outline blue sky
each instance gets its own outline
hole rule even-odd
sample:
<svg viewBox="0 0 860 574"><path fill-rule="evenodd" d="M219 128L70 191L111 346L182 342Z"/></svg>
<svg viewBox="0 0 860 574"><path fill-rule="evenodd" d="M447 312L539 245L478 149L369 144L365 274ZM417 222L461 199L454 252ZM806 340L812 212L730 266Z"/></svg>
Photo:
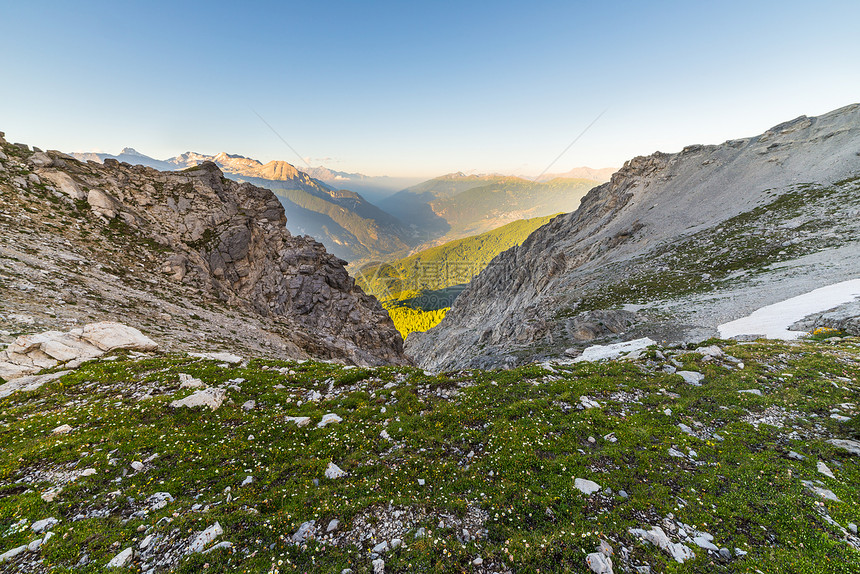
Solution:
<svg viewBox="0 0 860 574"><path fill-rule="evenodd" d="M125 145L161 159L189 150L205 153L229 152L305 165L255 114L261 116L311 164L372 174L431 176L454 171L540 173L600 112L607 112L550 170L557 173L578 166L618 166L632 156L752 135L799 115L817 115L860 100L860 2L749 1L745 2L653 1L645 2L325 2L5 2L0 5L0 75L0 128L12 140L64 151L102 150L115 153Z"/></svg>

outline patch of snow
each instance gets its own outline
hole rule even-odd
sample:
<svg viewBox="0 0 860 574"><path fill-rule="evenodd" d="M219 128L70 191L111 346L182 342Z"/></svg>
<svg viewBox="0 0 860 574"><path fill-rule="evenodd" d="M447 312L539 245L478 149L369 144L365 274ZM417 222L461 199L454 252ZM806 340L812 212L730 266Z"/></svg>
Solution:
<svg viewBox="0 0 860 574"><path fill-rule="evenodd" d="M791 331L787 328L794 323L810 315L824 311L852 301L860 296L860 279L854 279L815 289L808 293L760 308L747 316L718 326L720 337L726 339L739 336L762 336L772 339L794 340L806 334L805 332Z"/></svg>

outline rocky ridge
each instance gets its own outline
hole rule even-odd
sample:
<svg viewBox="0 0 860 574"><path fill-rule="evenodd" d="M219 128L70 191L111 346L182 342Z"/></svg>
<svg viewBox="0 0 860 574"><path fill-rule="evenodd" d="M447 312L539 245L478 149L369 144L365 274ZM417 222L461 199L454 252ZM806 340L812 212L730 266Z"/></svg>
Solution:
<svg viewBox="0 0 860 574"><path fill-rule="evenodd" d="M442 323L427 333L410 335L406 348L423 366L435 369L508 365L576 351L592 340L649 336L656 340L694 341L715 335L717 325L742 316L758 308L857 275L860 263L860 107L857 103L819 117L801 117L775 127L761 135L710 146L693 145L675 154L658 153L630 160L607 183L589 191L577 211L557 218L533 233L522 245L498 255L458 298Z"/></svg>
<svg viewBox="0 0 860 574"><path fill-rule="evenodd" d="M217 345L228 351L266 353L281 357L334 359L361 364L405 363L401 339L380 303L357 288L340 260L311 238L294 236L287 231L284 209L272 191L227 179L212 162L183 171L167 173L113 161L82 163L60 152L44 152L0 139L0 193L3 199L0 214L0 301L0 341L47 328L63 330L86 323L118 319L182 350Z"/></svg>

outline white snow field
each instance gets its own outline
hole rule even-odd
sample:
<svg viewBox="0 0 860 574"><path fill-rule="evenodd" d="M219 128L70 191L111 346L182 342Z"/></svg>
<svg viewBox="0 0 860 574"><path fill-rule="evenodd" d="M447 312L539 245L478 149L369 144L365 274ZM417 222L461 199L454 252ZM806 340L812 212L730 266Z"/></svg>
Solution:
<svg viewBox="0 0 860 574"><path fill-rule="evenodd" d="M763 307L749 315L717 326L721 337L725 339L740 336L761 336L772 339L793 340L807 334L800 331L789 331L788 326L806 317L852 301L860 296L860 279L853 279L819 288L799 296L793 297L784 301Z"/></svg>

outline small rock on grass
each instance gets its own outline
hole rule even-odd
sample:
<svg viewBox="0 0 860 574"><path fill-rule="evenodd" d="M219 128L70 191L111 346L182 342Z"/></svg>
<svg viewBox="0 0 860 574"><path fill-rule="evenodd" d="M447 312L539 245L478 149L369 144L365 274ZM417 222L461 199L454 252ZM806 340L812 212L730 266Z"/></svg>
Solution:
<svg viewBox="0 0 860 574"><path fill-rule="evenodd" d="M224 402L226 395L226 390L218 388L206 388L208 389L199 390L188 396L182 399L173 401L168 405L173 408L185 407L192 408L204 406L209 408L214 411L218 409Z"/></svg>
<svg viewBox="0 0 860 574"><path fill-rule="evenodd" d="M0 563L10 560L14 558L27 550L27 545L24 545L11 549L0 555Z"/></svg>
<svg viewBox="0 0 860 574"><path fill-rule="evenodd" d="M704 379L704 375L700 373L693 371L678 371L674 373L680 376L689 384L696 386L700 385Z"/></svg>
<svg viewBox="0 0 860 574"><path fill-rule="evenodd" d="M223 534L223 530L219 523L216 521L213 525L209 527L196 537L189 547L188 553L200 553L219 536Z"/></svg>
<svg viewBox="0 0 860 574"><path fill-rule="evenodd" d="M373 571L374 574L384 574L385 567L385 563L383 559L377 559L372 561Z"/></svg>
<svg viewBox="0 0 860 574"><path fill-rule="evenodd" d="M600 485L590 480L578 478L576 478L574 482L574 486L584 494L589 495L593 494L601 489Z"/></svg>
<svg viewBox="0 0 860 574"><path fill-rule="evenodd" d="M860 455L860 441L858 441L847 439L830 439L825 441L832 445L842 449L853 455Z"/></svg>
<svg viewBox="0 0 860 574"><path fill-rule="evenodd" d="M334 413L326 413L322 418L322 420L317 424L318 428L322 428L330 424L334 423L338 423L342 421L341 417Z"/></svg>
<svg viewBox="0 0 860 574"><path fill-rule="evenodd" d="M45 519L37 521L31 525L31 529L36 533L39 533L50 530L54 526L59 523L58 519L51 517Z"/></svg>
<svg viewBox="0 0 860 574"><path fill-rule="evenodd" d="M123 567L133 560L134 556L134 552L133 548L129 547L122 551L109 561L107 565L108 568Z"/></svg>
<svg viewBox="0 0 860 574"><path fill-rule="evenodd" d="M336 479L345 476L347 473L330 461L325 471L326 478L332 479Z"/></svg>
<svg viewBox="0 0 860 574"><path fill-rule="evenodd" d="M612 560L598 551L587 555L586 558L586 563L594 574L613 574Z"/></svg>
<svg viewBox="0 0 860 574"><path fill-rule="evenodd" d="M315 527L315 520L311 520L304 523L300 525L299 529L292 535L291 539L293 543L298 544L302 543L312 534Z"/></svg>

